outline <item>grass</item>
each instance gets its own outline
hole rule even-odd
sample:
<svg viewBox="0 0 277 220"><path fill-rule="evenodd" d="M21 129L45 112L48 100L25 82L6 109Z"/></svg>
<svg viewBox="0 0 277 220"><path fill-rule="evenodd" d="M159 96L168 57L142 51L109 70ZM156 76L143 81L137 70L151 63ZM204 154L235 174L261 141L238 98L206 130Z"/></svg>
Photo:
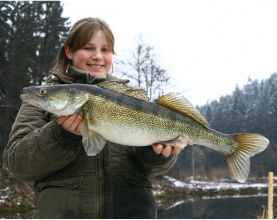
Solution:
<svg viewBox="0 0 277 220"><path fill-rule="evenodd" d="M264 193L265 195L268 191L267 188L260 189L252 188L245 188L247 189L242 189L236 190L232 189L226 190L216 190L212 189L210 190L206 190L198 189L190 191L184 191L183 189L179 189L182 191L177 191L169 192L161 194L155 196L156 199L166 199L171 198L190 197L200 197L207 196L211 197L216 196L224 196L243 195L254 195L260 193ZM275 188L274 193L277 193L277 189L276 190Z"/></svg>

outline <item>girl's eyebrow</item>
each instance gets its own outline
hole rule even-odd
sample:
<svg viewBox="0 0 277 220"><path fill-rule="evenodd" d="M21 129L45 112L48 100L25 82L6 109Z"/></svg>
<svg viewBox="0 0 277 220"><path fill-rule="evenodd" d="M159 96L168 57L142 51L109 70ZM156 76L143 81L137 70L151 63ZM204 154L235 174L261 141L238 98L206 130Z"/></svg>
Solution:
<svg viewBox="0 0 277 220"><path fill-rule="evenodd" d="M94 46L96 44L88 43L86 44L84 45L86 46ZM100 45L103 47L107 47L107 44L102 44L104 45Z"/></svg>

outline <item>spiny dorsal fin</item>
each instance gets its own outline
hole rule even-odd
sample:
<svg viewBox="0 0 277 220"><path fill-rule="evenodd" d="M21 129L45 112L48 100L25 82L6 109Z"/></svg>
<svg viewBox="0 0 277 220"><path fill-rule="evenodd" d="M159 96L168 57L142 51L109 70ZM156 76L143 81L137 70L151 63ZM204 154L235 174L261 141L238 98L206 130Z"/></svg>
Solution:
<svg viewBox="0 0 277 220"><path fill-rule="evenodd" d="M102 88L108 90L124 95L134 98L146 101L149 101L149 99L145 90L141 88L128 86L124 83L121 83L113 81L105 81L98 84L97 85L97 86Z"/></svg>
<svg viewBox="0 0 277 220"><path fill-rule="evenodd" d="M202 114L184 97L182 96L178 93L169 93L155 100L157 103L162 105L166 107L176 111L189 117L199 123L205 126L209 126L209 124Z"/></svg>

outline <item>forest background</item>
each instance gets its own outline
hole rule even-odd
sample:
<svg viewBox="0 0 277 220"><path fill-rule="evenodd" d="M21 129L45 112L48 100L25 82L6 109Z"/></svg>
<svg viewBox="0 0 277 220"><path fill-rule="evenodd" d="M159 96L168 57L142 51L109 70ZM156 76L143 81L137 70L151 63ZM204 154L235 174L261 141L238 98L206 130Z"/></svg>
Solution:
<svg viewBox="0 0 277 220"><path fill-rule="evenodd" d="M63 6L58 2L32 2L0 1L0 116L0 155L2 155L8 140L11 128L22 102L20 98L22 88L33 85L40 85L45 82L59 49L68 33L71 26L66 17L62 17ZM249 79L248 83L242 88L236 87L232 94L222 97L218 100L211 101L204 105L197 107L209 122L212 128L223 133L236 133L247 132L262 134L270 140L270 145L264 152L251 159L251 171L250 176L255 177L267 176L267 172L276 170L277 166L276 156L277 152L276 144L277 122L277 73L272 73L271 77L260 82L254 79ZM144 87L152 99L164 94L165 89L170 83L170 75L163 67L158 64L155 48L143 41L143 36L138 36L137 45L130 52L131 56L127 59L114 59L114 75L131 79L132 84ZM229 178L230 174L222 157L216 152L205 147L197 146L188 146L182 152L177 162L169 174L179 179L184 179L190 176L198 177L199 176L211 179L223 177ZM1 157L1 170L5 168Z"/></svg>

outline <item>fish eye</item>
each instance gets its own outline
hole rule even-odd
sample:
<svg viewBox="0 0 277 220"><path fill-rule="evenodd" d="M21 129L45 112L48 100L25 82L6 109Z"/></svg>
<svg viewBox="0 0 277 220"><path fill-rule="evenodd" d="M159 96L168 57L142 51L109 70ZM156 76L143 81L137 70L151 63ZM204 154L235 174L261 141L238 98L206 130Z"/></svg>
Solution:
<svg viewBox="0 0 277 220"><path fill-rule="evenodd" d="M40 91L39 89L39 94L43 95L47 94L47 90L45 89L41 89Z"/></svg>

